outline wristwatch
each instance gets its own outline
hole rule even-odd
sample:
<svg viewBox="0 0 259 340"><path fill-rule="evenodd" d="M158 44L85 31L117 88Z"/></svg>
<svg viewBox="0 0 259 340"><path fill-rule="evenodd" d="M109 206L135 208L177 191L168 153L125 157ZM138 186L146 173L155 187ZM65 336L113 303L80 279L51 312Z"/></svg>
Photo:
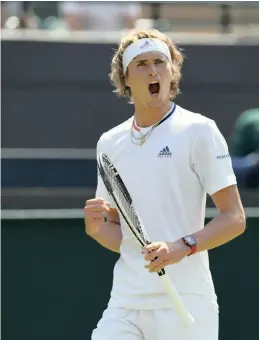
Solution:
<svg viewBox="0 0 259 340"><path fill-rule="evenodd" d="M197 249L197 243L194 237L190 235L183 237L182 239L187 246L191 248L191 252L188 256L195 254Z"/></svg>

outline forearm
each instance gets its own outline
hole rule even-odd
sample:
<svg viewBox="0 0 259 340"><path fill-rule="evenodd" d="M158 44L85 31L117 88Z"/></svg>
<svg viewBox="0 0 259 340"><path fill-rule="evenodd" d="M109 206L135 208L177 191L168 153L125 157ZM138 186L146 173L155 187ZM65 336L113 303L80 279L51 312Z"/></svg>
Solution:
<svg viewBox="0 0 259 340"><path fill-rule="evenodd" d="M204 229L194 234L193 235L197 242L197 250L198 252L207 250L215 248L224 244L230 241L238 236L244 232L245 228L245 216L243 215L235 214L228 212L224 213L221 213L213 219L206 225Z"/></svg>
<svg viewBox="0 0 259 340"><path fill-rule="evenodd" d="M107 221L103 224L98 232L94 234L89 235L101 245L106 248L114 252L120 253L120 247L122 238L122 234L120 225L116 223Z"/></svg>

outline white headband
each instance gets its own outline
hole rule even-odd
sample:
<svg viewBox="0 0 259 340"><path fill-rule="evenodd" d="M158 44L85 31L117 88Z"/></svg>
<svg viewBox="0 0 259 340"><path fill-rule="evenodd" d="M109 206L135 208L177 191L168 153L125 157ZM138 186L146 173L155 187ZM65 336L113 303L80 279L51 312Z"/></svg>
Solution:
<svg viewBox="0 0 259 340"><path fill-rule="evenodd" d="M124 73L126 73L127 68L130 62L137 56L143 53L148 52L155 51L163 53L171 62L171 55L168 47L166 43L158 39L150 38L142 38L144 39L140 39L133 43L128 46L125 50L122 57L123 67Z"/></svg>

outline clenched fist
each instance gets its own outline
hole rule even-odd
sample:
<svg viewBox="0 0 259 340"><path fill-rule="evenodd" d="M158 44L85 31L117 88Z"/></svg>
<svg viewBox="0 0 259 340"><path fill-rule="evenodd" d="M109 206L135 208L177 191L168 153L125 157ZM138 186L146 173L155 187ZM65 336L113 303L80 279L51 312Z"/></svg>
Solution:
<svg viewBox="0 0 259 340"><path fill-rule="evenodd" d="M104 201L104 199L100 198L94 198L96 199L91 199L86 201L86 204L84 209L85 219L85 223L86 233L89 235L93 235L99 232L101 225L104 223L105 219L105 213L108 213L110 209L110 205L109 203Z"/></svg>

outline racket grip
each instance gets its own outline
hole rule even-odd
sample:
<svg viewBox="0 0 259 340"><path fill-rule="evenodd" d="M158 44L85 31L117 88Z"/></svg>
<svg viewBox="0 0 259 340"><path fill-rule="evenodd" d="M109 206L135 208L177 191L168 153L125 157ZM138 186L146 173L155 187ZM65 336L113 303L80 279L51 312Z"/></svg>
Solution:
<svg viewBox="0 0 259 340"><path fill-rule="evenodd" d="M189 312L183 302L179 294L170 279L167 274L160 276L161 281L162 280L164 288L167 293L171 299L177 313L181 318L185 326L191 326L194 322L195 321L193 317Z"/></svg>

